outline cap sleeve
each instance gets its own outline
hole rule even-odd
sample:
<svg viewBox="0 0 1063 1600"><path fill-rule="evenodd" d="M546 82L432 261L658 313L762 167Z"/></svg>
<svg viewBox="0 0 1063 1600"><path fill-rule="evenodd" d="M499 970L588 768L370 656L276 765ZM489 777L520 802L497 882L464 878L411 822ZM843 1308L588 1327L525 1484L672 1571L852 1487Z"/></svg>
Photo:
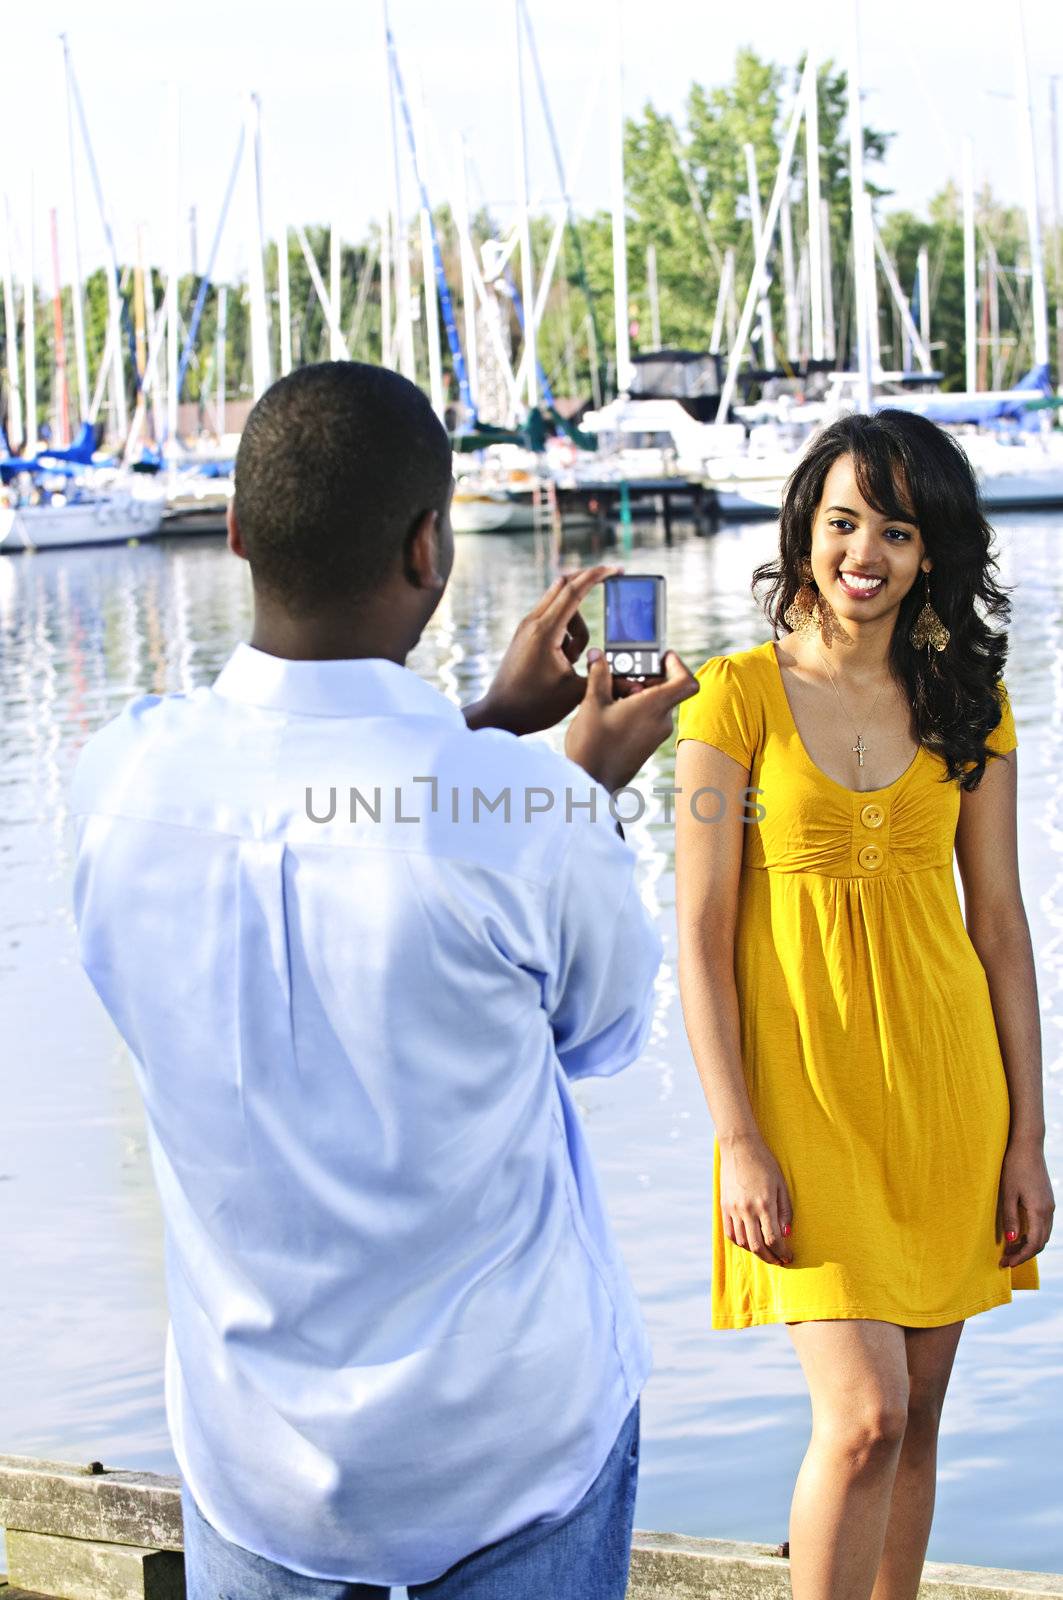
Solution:
<svg viewBox="0 0 1063 1600"><path fill-rule="evenodd" d="M757 743L757 731L749 712L737 669L730 657L720 656L706 661L695 673L699 683L699 692L680 704L678 717L677 744L684 739L692 739L714 746L746 768L750 768Z"/></svg>
<svg viewBox="0 0 1063 1600"><path fill-rule="evenodd" d="M1013 713L1008 693L1003 678L997 682L997 690L1001 700L1002 714L1000 723L987 737L986 742L987 748L998 754L1004 754L1018 747Z"/></svg>

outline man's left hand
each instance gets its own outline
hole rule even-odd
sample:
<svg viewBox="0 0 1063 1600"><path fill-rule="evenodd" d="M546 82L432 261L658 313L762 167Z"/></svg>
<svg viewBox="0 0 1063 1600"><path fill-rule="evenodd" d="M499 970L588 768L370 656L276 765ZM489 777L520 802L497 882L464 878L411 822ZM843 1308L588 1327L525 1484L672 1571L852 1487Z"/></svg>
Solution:
<svg viewBox="0 0 1063 1600"><path fill-rule="evenodd" d="M463 709L466 722L471 729L495 727L520 735L542 731L558 724L582 701L587 679L574 669L590 638L579 607L589 591L603 579L623 572L620 566L600 565L558 577L535 607L521 621L484 698Z"/></svg>

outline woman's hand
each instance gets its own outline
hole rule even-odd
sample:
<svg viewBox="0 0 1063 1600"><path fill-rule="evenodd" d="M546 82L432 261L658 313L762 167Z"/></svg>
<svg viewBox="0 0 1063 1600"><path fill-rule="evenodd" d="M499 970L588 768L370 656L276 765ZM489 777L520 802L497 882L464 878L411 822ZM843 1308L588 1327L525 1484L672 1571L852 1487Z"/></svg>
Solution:
<svg viewBox="0 0 1063 1600"><path fill-rule="evenodd" d="M1000 1267L1015 1267L1030 1259L1043 1250L1051 1234L1054 1209L1054 1197L1040 1140L1018 1140L1007 1147L1002 1168L999 1202L999 1220L1004 1243Z"/></svg>
<svg viewBox="0 0 1063 1600"><path fill-rule="evenodd" d="M793 1259L792 1248L787 1242L793 1224L793 1209L781 1168L758 1133L720 1140L721 1164L721 1208L726 1236L739 1247L748 1250L769 1264L790 1265Z"/></svg>

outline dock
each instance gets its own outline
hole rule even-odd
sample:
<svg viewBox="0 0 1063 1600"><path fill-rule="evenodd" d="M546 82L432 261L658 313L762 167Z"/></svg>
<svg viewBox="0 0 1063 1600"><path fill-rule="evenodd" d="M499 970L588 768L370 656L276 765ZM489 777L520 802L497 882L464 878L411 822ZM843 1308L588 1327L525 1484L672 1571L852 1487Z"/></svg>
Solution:
<svg viewBox="0 0 1063 1600"><path fill-rule="evenodd" d="M681 476L667 476L658 478L583 480L569 484L562 480L553 489L561 518L578 515L598 521L603 526L620 521L624 500L628 504L632 517L653 516L662 517L666 541L671 538L673 521L679 519L693 523L700 533L715 527L720 517L715 489L698 480Z"/></svg>
<svg viewBox="0 0 1063 1600"><path fill-rule="evenodd" d="M172 1476L108 1469L99 1462L80 1464L0 1455L0 1524L5 1530L9 1576L0 1576L0 1600L185 1600L179 1480ZM789 1564L780 1547L635 1530L628 1600L783 1600L790 1595ZM1063 1574L928 1563L925 1569L919 1600L1063 1600Z"/></svg>

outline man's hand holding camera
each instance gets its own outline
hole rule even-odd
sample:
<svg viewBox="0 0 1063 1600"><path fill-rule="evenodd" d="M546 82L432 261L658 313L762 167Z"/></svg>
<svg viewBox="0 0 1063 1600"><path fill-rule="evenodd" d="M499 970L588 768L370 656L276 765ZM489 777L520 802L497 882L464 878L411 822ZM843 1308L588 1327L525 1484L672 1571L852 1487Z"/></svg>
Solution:
<svg viewBox="0 0 1063 1600"><path fill-rule="evenodd" d="M520 623L484 698L464 710L469 728L495 727L520 735L544 731L580 708L565 737L565 753L612 793L632 780L652 753L671 734L673 708L698 690L697 681L675 653L668 650L663 659L666 674L660 683L646 684L612 674L600 649L587 651L588 675L578 673L575 667L590 639L579 605L595 585L623 570L617 566L598 565L581 572L560 575Z"/></svg>

